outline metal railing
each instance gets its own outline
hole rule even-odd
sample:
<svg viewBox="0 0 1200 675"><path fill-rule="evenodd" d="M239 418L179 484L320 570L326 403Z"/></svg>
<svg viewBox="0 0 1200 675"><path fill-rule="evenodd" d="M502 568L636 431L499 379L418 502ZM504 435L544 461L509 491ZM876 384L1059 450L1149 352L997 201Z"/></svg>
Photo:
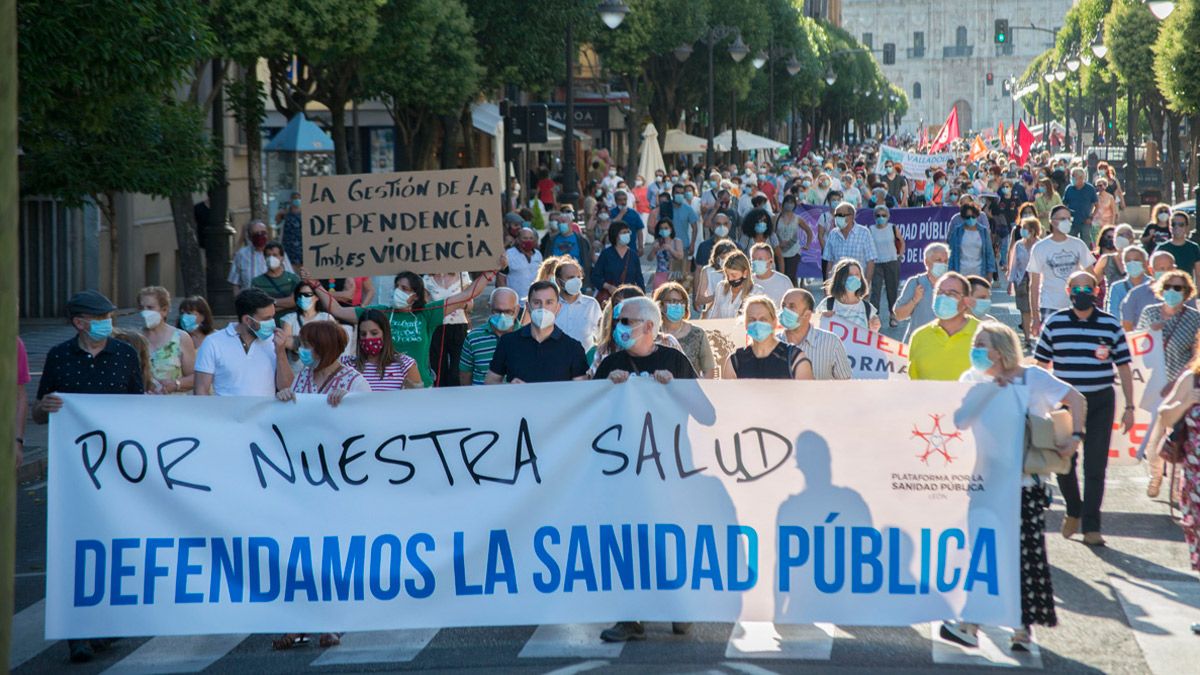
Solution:
<svg viewBox="0 0 1200 675"><path fill-rule="evenodd" d="M973 56L973 45L957 45L955 46L947 46L943 48L943 58L963 58Z"/></svg>
<svg viewBox="0 0 1200 675"><path fill-rule="evenodd" d="M906 57L910 59L917 59L924 58L926 51L924 47L911 47L906 49Z"/></svg>

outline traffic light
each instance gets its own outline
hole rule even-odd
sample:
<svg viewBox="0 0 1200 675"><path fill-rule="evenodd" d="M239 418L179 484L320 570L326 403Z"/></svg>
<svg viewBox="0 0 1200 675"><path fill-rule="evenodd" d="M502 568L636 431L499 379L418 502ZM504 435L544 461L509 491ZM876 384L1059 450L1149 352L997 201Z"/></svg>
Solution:
<svg viewBox="0 0 1200 675"><path fill-rule="evenodd" d="M986 82L987 86L993 86L994 82L993 72L987 72L986 75Z"/></svg>
<svg viewBox="0 0 1200 675"><path fill-rule="evenodd" d="M883 50L883 61L884 65L894 65L896 61L896 48L894 43L885 43Z"/></svg>
<svg viewBox="0 0 1200 675"><path fill-rule="evenodd" d="M996 19L994 25L994 40L996 44L1006 44L1009 40L1009 21L1006 19Z"/></svg>

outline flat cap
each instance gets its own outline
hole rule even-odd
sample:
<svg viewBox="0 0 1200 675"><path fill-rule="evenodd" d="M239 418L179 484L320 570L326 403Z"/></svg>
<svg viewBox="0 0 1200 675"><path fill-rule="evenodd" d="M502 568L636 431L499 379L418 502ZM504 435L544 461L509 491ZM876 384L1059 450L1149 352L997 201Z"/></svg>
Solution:
<svg viewBox="0 0 1200 675"><path fill-rule="evenodd" d="M114 311L116 307L105 295L93 290L85 290L76 293L70 298L67 304L68 314L72 316L82 315L103 315Z"/></svg>

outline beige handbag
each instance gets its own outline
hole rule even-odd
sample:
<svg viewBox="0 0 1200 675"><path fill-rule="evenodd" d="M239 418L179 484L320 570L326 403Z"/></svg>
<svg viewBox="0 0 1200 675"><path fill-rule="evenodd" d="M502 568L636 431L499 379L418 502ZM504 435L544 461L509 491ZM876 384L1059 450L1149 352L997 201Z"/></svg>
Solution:
<svg viewBox="0 0 1200 675"><path fill-rule="evenodd" d="M1067 442L1072 436L1072 421L1070 412L1066 410L1055 410L1047 417L1031 414L1027 414L1024 456L1023 461L1023 472L1028 475L1068 474L1073 466L1073 457L1065 457L1058 453L1058 446Z"/></svg>

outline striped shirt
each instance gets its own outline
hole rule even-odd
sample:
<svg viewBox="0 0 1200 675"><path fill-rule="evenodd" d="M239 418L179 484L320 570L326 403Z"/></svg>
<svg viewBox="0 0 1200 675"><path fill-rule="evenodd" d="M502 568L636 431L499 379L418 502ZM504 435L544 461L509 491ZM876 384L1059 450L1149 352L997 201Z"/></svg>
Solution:
<svg viewBox="0 0 1200 675"><path fill-rule="evenodd" d="M489 324L469 331L465 339L459 362L459 372L470 372L472 376L472 385L483 385L497 346L499 338Z"/></svg>
<svg viewBox="0 0 1200 675"><path fill-rule="evenodd" d="M822 259L834 264L845 258L852 258L858 263L865 276L867 264L878 260L878 255L874 239L868 230L860 225L855 225L851 228L849 236L843 235L842 229L834 228L827 234Z"/></svg>
<svg viewBox="0 0 1200 675"><path fill-rule="evenodd" d="M370 361L365 361L361 373L373 392L396 391L404 389L405 381L409 372L416 364L415 360L408 356L397 352L394 361L388 364L381 373L376 365ZM354 359L350 357L342 357L342 362L352 368L354 367Z"/></svg>
<svg viewBox="0 0 1200 675"><path fill-rule="evenodd" d="M815 380L848 380L853 377L847 352L841 340L831 332L811 326L803 340L796 344L811 361ZM776 335L781 342L788 342L785 330Z"/></svg>
<svg viewBox="0 0 1200 675"><path fill-rule="evenodd" d="M1112 386L1115 378L1114 367L1130 363L1131 359L1124 330L1114 316L1095 308L1087 319L1079 319L1072 309L1063 309L1052 314L1045 322L1033 356L1037 361L1050 363L1055 375L1085 394L1100 392Z"/></svg>

